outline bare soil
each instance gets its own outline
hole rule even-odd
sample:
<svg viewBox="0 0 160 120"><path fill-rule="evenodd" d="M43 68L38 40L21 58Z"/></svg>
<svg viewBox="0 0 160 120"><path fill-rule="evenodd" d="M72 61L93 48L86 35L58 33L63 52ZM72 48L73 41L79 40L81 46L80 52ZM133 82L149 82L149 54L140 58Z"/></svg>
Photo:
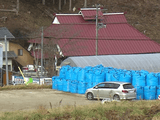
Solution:
<svg viewBox="0 0 160 120"><path fill-rule="evenodd" d="M0 111L6 112L7 111L27 110L32 110L36 109L40 106L43 106L48 109L52 107L52 108L61 106L74 105L86 105L95 103L100 102L96 100L90 101L85 98L85 95L76 94L68 93L60 91L53 90L47 89L35 89L33 90L16 90L0 91ZM60 103L61 100L61 105Z"/></svg>

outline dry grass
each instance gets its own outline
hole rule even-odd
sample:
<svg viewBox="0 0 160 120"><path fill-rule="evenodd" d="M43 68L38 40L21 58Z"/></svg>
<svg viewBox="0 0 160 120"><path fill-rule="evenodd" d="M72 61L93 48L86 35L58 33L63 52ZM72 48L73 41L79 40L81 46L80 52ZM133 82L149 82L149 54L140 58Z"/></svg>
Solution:
<svg viewBox="0 0 160 120"><path fill-rule="evenodd" d="M28 85L12 85L0 87L0 90L12 90L25 89L51 89L52 87L52 85L42 85L34 84L30 84Z"/></svg>
<svg viewBox="0 0 160 120"><path fill-rule="evenodd" d="M129 101L113 102L109 102L105 104L98 103L85 106L77 106L76 104L72 106L63 106L65 107L60 106L55 108L50 109L46 109L45 106L41 105L35 110L33 111L21 111L9 112L5 112L0 114L0 119L3 120L8 120L12 118L13 120L13 118L17 120L19 119L22 120L28 120L32 119L39 120L69 120L67 119L74 120L79 120L83 119L88 120L98 120L107 119L120 120L125 119L125 120L129 119L131 120L135 119L142 120L146 119L151 120L151 119L156 120L160 119L160 101L156 100L150 101L140 100L142 101Z"/></svg>

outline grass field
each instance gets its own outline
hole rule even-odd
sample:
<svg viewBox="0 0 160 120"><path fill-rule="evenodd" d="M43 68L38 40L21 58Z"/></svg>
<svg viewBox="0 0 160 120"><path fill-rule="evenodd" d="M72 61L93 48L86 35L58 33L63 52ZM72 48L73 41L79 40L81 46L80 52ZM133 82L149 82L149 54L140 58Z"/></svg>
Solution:
<svg viewBox="0 0 160 120"><path fill-rule="evenodd" d="M51 120L129 120L146 120L144 119L151 120L159 120L160 118L160 101L158 100L147 101L143 100L138 100L140 101L126 101L116 102L116 101L103 104L99 103L85 106L77 106L76 103L72 106L68 106L62 107L60 103L58 108L52 108L52 106L50 103L50 109L46 109L43 105L40 106L36 109L32 111L22 111L6 112L0 113L0 119L3 120Z"/></svg>
<svg viewBox="0 0 160 120"><path fill-rule="evenodd" d="M0 91L3 90L12 90L25 89L52 89L52 85L45 85L31 84L27 85L23 84L25 85L12 85L0 87Z"/></svg>

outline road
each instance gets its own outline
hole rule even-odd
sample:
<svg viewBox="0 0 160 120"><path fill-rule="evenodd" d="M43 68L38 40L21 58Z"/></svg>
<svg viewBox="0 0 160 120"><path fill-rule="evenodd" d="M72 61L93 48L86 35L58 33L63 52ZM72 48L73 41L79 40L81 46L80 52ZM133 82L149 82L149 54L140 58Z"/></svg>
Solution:
<svg viewBox="0 0 160 120"><path fill-rule="evenodd" d="M52 108L57 107L59 106L59 102L62 100L61 104L60 106L73 105L86 105L100 102L96 100L91 101L87 100L84 95L68 93L60 91L58 91L50 89L33 89L31 90L12 90L0 91L0 111L11 111L22 110L26 110L37 109L38 107L42 105L43 106L46 108L50 108L51 107L50 104L51 102Z"/></svg>

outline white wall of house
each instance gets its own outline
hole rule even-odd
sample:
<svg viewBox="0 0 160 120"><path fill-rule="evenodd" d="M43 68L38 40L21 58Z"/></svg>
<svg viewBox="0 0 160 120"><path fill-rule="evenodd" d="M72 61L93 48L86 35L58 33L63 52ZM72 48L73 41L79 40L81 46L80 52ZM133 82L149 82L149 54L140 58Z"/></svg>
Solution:
<svg viewBox="0 0 160 120"><path fill-rule="evenodd" d="M3 66L3 47L0 43L0 68L4 67Z"/></svg>
<svg viewBox="0 0 160 120"><path fill-rule="evenodd" d="M5 51L5 41L0 41L1 44L2 42L3 47L3 51ZM7 41L7 51L9 51L9 41Z"/></svg>
<svg viewBox="0 0 160 120"><path fill-rule="evenodd" d="M8 59L8 67L10 67L11 72L12 70L12 59ZM5 50L5 41L0 41L0 44L4 45L3 46L3 53ZM9 51L9 41L7 41L7 51ZM6 62L4 58L3 61L3 65L6 65Z"/></svg>

